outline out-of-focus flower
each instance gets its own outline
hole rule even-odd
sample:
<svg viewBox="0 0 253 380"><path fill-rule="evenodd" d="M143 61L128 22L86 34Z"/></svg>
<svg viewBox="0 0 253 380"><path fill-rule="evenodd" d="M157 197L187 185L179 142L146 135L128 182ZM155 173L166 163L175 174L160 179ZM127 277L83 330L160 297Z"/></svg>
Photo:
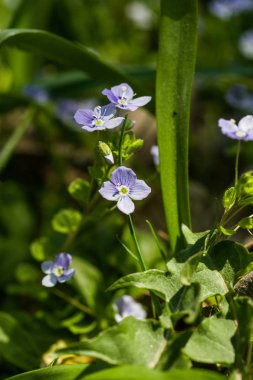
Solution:
<svg viewBox="0 0 253 380"><path fill-rule="evenodd" d="M150 152L153 158L154 163L157 167L160 163L159 156L159 149L157 145L153 145L151 148Z"/></svg>
<svg viewBox="0 0 253 380"><path fill-rule="evenodd" d="M27 96L33 99L38 102L38 103L43 104L48 102L50 97L49 98L49 93L43 88L39 86L35 85L28 85L23 88L23 93Z"/></svg>
<svg viewBox="0 0 253 380"><path fill-rule="evenodd" d="M145 105L151 100L151 96L146 96L133 99L135 95L131 87L126 83L123 83L117 86L111 87L111 89L104 89L102 92L103 95L107 96L107 97L111 103L115 104L115 106L121 109L125 110L134 111L138 108Z"/></svg>
<svg viewBox="0 0 253 380"><path fill-rule="evenodd" d="M46 274L46 275L42 280L42 284L46 287L53 287L57 282L62 283L66 282L67 281L74 275L75 271L76 270L68 267L71 265L72 260L72 256L68 253L61 253L56 256L54 261L46 261L41 264L41 266L42 272Z"/></svg>
<svg viewBox="0 0 253 380"><path fill-rule="evenodd" d="M136 1L134 1L127 5L126 10L126 14L129 19L138 27L141 29L145 30L149 30L152 26L153 20L153 16L151 11L149 7L143 3Z"/></svg>
<svg viewBox="0 0 253 380"><path fill-rule="evenodd" d="M66 123L74 123L73 116L75 113L77 109L81 109L94 108L96 104L95 102L96 100L92 98L84 101L81 101L73 99L61 99L56 102L56 109L55 109L57 117Z"/></svg>
<svg viewBox="0 0 253 380"><path fill-rule="evenodd" d="M109 146L105 143L101 141L99 141L98 145L101 153L105 159L109 164L114 164L114 160L112 152Z"/></svg>
<svg viewBox="0 0 253 380"><path fill-rule="evenodd" d="M141 200L147 197L151 191L151 188L142 180L138 180L135 173L131 169L121 166L115 170L111 173L110 180L103 183L99 191L102 196L106 199L112 201L116 201L118 209L122 212L128 215L134 211L135 206L132 200Z"/></svg>
<svg viewBox="0 0 253 380"><path fill-rule="evenodd" d="M113 104L109 104L103 107L98 106L93 109L80 109L75 113L74 118L76 122L82 126L81 128L87 131L91 132L99 130L111 129L115 128L121 124L124 119L123 117L114 117L116 114L116 109Z"/></svg>
<svg viewBox="0 0 253 380"><path fill-rule="evenodd" d="M253 30L248 30L242 34L239 40L239 49L242 54L247 58L249 59L253 59Z"/></svg>
<svg viewBox="0 0 253 380"><path fill-rule="evenodd" d="M237 15L243 12L247 12L248 11L253 10L253 4L252 0L214 0L209 3L209 10L216 16L222 19L227 20L231 18L232 16Z"/></svg>
<svg viewBox="0 0 253 380"><path fill-rule="evenodd" d="M123 296L116 299L113 305L114 308L117 313L115 317L116 322L120 322L125 318L129 316L133 316L137 319L145 319L147 315L146 311L144 310L142 305L141 304L136 302L132 297L128 295Z"/></svg>
<svg viewBox="0 0 253 380"><path fill-rule="evenodd" d="M247 140L253 140L253 117L252 115L248 115L240 120L237 126L235 120L231 119L232 120L219 119L218 124L223 134L233 139L249 141Z"/></svg>
<svg viewBox="0 0 253 380"><path fill-rule="evenodd" d="M229 104L234 107L242 110L247 111L253 110L253 92L249 91L244 85L235 85L229 89L225 96L225 98L228 103Z"/></svg>

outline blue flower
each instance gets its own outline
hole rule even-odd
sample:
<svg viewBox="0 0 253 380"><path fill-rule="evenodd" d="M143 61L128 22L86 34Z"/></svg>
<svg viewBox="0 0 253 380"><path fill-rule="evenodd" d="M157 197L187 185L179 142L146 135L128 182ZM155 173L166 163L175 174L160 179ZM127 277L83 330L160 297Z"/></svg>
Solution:
<svg viewBox="0 0 253 380"><path fill-rule="evenodd" d="M150 152L153 158L153 159L155 166L158 166L160 164L159 153L159 149L157 145L153 145L151 148Z"/></svg>
<svg viewBox="0 0 253 380"><path fill-rule="evenodd" d="M252 0L214 0L209 3L209 8L212 13L216 16L222 19L226 20L233 16L243 12L248 11L253 9L253 5Z"/></svg>
<svg viewBox="0 0 253 380"><path fill-rule="evenodd" d="M241 35L239 42L239 49L242 54L247 58L249 59L253 59L253 29L246 31Z"/></svg>
<svg viewBox="0 0 253 380"><path fill-rule="evenodd" d="M116 299L113 305L114 308L117 313L115 317L116 322L120 322L125 318L129 316L133 316L137 319L145 319L147 315L146 311L144 310L142 305L141 304L136 302L132 297L128 295L123 296Z"/></svg>
<svg viewBox="0 0 253 380"><path fill-rule="evenodd" d="M101 188L99 191L102 196L106 199L112 201L117 201L117 206L120 211L128 215L134 211L135 206L132 200L141 200L147 197L151 191L151 188L142 180L138 180L135 173L131 169L121 166L115 170L111 173L110 180L103 183Z"/></svg>
<svg viewBox="0 0 253 380"><path fill-rule="evenodd" d="M39 86L35 85L28 85L23 88L23 93L27 96L37 101L38 103L43 104L47 103L49 100L49 93L43 88Z"/></svg>
<svg viewBox="0 0 253 380"><path fill-rule="evenodd" d="M151 100L151 96L138 97L140 98L133 99L134 95L135 95L132 89L128 84L124 83L121 84L113 87L109 90L110 89L104 89L102 92L103 95L107 96L107 97L111 103L115 104L115 106L121 109L125 110L134 111L138 108L145 105Z"/></svg>
<svg viewBox="0 0 253 380"><path fill-rule="evenodd" d="M253 106L253 92L249 90L243 85L238 84L240 85L235 85L231 87L228 91L225 96L226 101L232 106L239 109L246 111L252 110Z"/></svg>
<svg viewBox="0 0 253 380"><path fill-rule="evenodd" d="M42 272L46 274L46 275L42 280L42 285L46 286L47 287L53 287L57 282L62 283L66 282L67 281L74 275L75 271L74 269L69 269L70 264L71 266L72 259L71 255L67 253L61 253L56 256L54 261L46 261L41 264L41 266Z"/></svg>
<svg viewBox="0 0 253 380"><path fill-rule="evenodd" d="M249 141L247 140L253 140L253 117L252 115L248 115L240 120L237 126L235 120L231 119L232 120L219 119L218 124L223 134L233 139Z"/></svg>
<svg viewBox="0 0 253 380"><path fill-rule="evenodd" d="M81 125L84 130L91 132L99 130L112 129L117 127L123 122L124 118L122 117L114 117L116 113L116 109L113 104L109 104L103 107L98 106L93 109L80 109L75 113L74 118L77 123Z"/></svg>

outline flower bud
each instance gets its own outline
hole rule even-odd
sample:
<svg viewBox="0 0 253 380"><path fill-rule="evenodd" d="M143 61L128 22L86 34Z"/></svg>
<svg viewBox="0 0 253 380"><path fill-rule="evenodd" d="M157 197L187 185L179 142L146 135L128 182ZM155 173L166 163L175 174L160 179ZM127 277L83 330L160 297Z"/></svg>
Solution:
<svg viewBox="0 0 253 380"><path fill-rule="evenodd" d="M98 144L99 150L100 152L105 159L109 164L114 164L114 160L111 149L110 148L107 144L101 141L100 140Z"/></svg>

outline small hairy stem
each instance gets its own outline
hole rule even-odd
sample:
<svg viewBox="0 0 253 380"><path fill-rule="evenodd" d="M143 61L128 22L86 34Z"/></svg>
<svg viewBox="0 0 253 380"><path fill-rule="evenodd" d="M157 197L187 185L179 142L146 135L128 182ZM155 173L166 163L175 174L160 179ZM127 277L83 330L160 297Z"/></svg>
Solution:
<svg viewBox="0 0 253 380"><path fill-rule="evenodd" d="M119 147L119 156L118 158L119 166L122 166L122 150L124 135L126 125L128 116L126 113L121 130L120 136Z"/></svg>
<svg viewBox="0 0 253 380"><path fill-rule="evenodd" d="M235 163L235 187L237 186L238 180L238 172L239 158L240 152L241 142L239 139L237 146L236 156Z"/></svg>
<svg viewBox="0 0 253 380"><path fill-rule="evenodd" d="M142 270L143 271L147 270L146 269L146 268L141 252L137 239L135 231L132 220L131 215L128 215L128 220L130 233L134 243L136 250L138 258L139 263Z"/></svg>
<svg viewBox="0 0 253 380"><path fill-rule="evenodd" d="M81 303L75 299L56 288L52 289L53 293L59 297L63 299L69 303L83 312L91 316L95 317L94 313L86 306Z"/></svg>

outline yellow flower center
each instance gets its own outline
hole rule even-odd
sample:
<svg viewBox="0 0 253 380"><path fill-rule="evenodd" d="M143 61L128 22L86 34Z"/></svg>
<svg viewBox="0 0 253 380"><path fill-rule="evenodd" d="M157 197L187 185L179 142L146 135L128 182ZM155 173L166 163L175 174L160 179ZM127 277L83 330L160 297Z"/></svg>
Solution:
<svg viewBox="0 0 253 380"><path fill-rule="evenodd" d="M129 188L126 186L123 185L119 187L118 190L121 196L122 195L127 195L129 192Z"/></svg>
<svg viewBox="0 0 253 380"><path fill-rule="evenodd" d="M237 131L236 134L237 137L245 137L246 136L246 132L242 131Z"/></svg>

